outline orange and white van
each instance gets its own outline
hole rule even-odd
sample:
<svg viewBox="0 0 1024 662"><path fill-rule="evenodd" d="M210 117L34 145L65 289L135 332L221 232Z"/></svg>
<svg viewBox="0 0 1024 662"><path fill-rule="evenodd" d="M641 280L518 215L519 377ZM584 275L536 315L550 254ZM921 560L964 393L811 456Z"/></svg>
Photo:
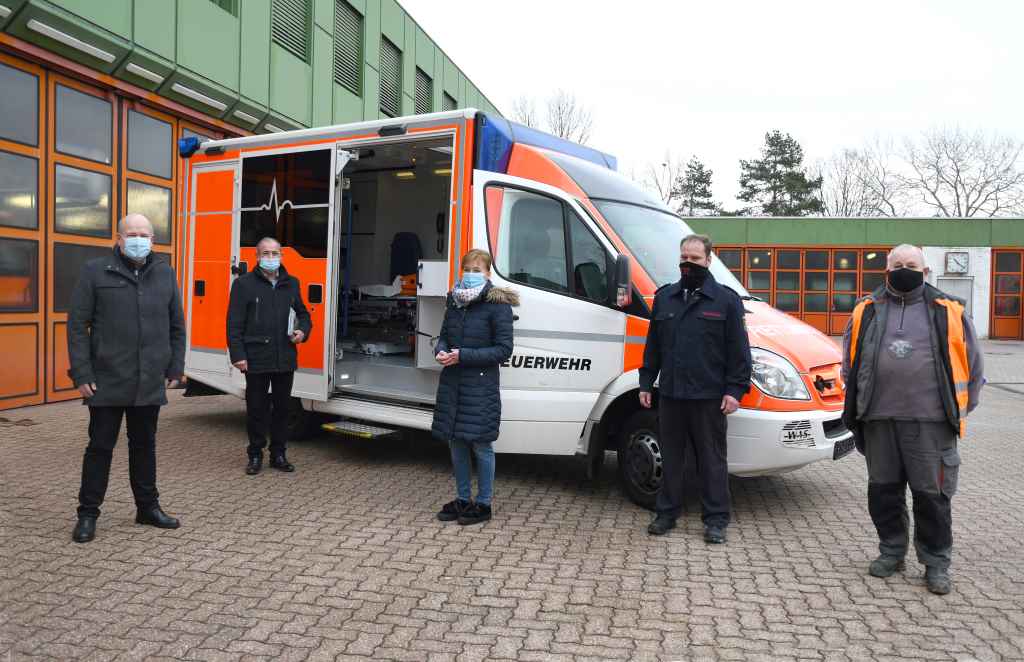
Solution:
<svg viewBox="0 0 1024 662"><path fill-rule="evenodd" d="M443 318L446 294L460 274L460 256L473 247L494 255L493 282L519 291L514 354L501 370L502 418L498 452L582 456L591 472L603 465L605 451L616 451L625 490L637 502L650 507L662 476L655 410L642 410L638 402L638 376L655 288L677 279L679 240L691 231L684 221L616 171L611 156L472 109L200 143L190 138L179 146L187 161L186 224L188 347L186 365L190 394L220 391L244 396L244 377L230 364L226 339L226 311L232 278L255 266L255 244L266 235L280 240L288 272L298 277L315 326L308 341L300 346L294 390L294 428L331 419L328 429L371 437L401 428L430 429L439 370L432 347ZM753 386L729 422L729 469L738 476L783 473L822 459L838 459L852 448L852 438L840 422L843 394L838 347L817 330L754 299L717 259L711 267L716 280L744 296L753 358Z"/></svg>

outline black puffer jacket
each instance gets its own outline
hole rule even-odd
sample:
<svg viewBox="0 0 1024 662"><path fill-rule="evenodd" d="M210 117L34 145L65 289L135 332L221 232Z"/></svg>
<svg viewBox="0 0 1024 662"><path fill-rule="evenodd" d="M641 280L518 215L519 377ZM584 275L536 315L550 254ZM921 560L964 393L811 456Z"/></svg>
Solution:
<svg viewBox="0 0 1024 662"><path fill-rule="evenodd" d="M95 396L84 401L89 406L149 406L166 404L165 379L183 379L186 335L181 296L173 269L163 258L151 253L141 268L126 261L115 246L109 256L91 260L84 265L72 296L67 327L70 367L69 374L75 385L96 384Z"/></svg>
<svg viewBox="0 0 1024 662"><path fill-rule="evenodd" d="M271 283L259 268L241 276L232 284L227 321L228 344L231 363L247 360L249 373L291 372L297 370L297 349L288 336L287 331L290 309L296 312L296 328L304 332L304 342L308 340L312 325L311 318L302 300L299 280L291 275L281 265L276 286Z"/></svg>
<svg viewBox="0 0 1024 662"><path fill-rule="evenodd" d="M511 356L513 349L513 319L512 306L519 306L519 295L512 290L495 287L488 282L479 297L464 308L457 307L450 293L446 312L435 353L460 349L459 364L443 368L438 389L432 430L433 436L444 441L455 439L467 442L492 442L497 439L501 415L501 403L499 385L499 366Z"/></svg>

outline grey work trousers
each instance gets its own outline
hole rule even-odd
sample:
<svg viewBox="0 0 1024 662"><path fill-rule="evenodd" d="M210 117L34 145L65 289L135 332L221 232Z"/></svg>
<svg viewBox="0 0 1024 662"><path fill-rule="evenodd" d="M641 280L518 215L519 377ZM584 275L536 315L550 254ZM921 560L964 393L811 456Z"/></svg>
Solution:
<svg viewBox="0 0 1024 662"><path fill-rule="evenodd" d="M960 460L954 431L947 422L879 420L866 422L863 427L866 458L869 476L868 498L869 510L880 540L879 549L882 555L904 558L909 542L909 524L905 492L909 483L913 499L914 525L914 539L918 560L926 566L948 568L951 562L952 542L951 500L957 489Z"/></svg>

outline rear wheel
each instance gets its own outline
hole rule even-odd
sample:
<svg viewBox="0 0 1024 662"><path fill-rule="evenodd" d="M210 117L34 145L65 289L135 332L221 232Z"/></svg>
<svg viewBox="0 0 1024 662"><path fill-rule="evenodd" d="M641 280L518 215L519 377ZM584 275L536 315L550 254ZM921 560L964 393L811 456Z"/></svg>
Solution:
<svg viewBox="0 0 1024 662"><path fill-rule="evenodd" d="M322 415L315 412L311 412L304 409L299 398L292 397L290 401L288 416L288 439L291 441L296 441L308 439L314 436L319 432Z"/></svg>
<svg viewBox="0 0 1024 662"><path fill-rule="evenodd" d="M652 409L643 409L632 414L620 431L618 450L618 471L623 488L630 499L638 505L650 510L654 510L657 493L661 485L663 474L662 454L658 434L658 418L657 411Z"/></svg>

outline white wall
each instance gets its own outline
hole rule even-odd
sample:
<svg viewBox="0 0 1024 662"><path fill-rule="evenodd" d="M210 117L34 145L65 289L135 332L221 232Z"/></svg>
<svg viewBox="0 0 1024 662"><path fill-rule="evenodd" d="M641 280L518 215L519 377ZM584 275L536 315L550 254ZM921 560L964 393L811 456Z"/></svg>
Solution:
<svg viewBox="0 0 1024 662"><path fill-rule="evenodd" d="M989 334L991 291L991 270L992 253L990 247L938 247L924 246L926 264L931 268L931 274L928 280L930 284L939 287L938 279L966 277L970 281L971 301L971 311L976 332L980 338L987 338ZM947 252L968 252L969 263L967 274L946 274L946 256Z"/></svg>

